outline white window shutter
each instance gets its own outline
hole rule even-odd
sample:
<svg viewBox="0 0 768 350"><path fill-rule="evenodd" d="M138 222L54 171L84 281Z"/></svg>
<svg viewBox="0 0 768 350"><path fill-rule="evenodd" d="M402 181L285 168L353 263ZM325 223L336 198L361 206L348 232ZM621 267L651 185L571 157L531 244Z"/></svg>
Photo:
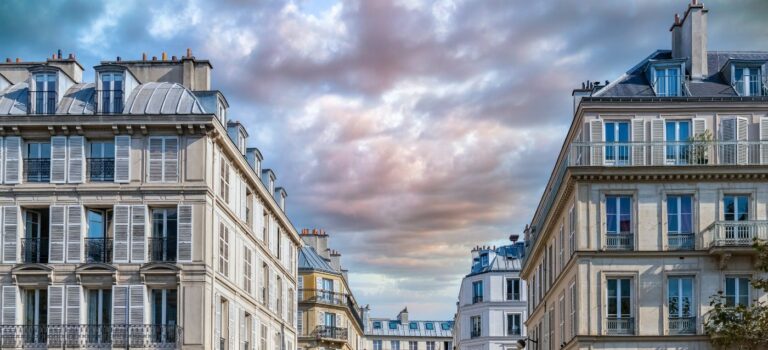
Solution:
<svg viewBox="0 0 768 350"><path fill-rule="evenodd" d="M2 243L3 247L2 260L3 263L16 263L18 259L19 226L19 208L16 206L4 206L2 209Z"/></svg>
<svg viewBox="0 0 768 350"><path fill-rule="evenodd" d="M247 222L247 185L243 176L240 179L240 215L243 220Z"/></svg>
<svg viewBox="0 0 768 350"><path fill-rule="evenodd" d="M215 336L214 343L214 350L221 350L220 346L222 319L222 312L221 308L222 304L218 293L214 293L215 312L214 329Z"/></svg>
<svg viewBox="0 0 768 350"><path fill-rule="evenodd" d="M68 183L83 183L85 174L85 140L83 136L70 136L68 140Z"/></svg>
<svg viewBox="0 0 768 350"><path fill-rule="evenodd" d="M652 142L651 151L651 165L663 165L665 162L665 149L664 145L665 137L664 133L665 127L665 120L661 118L655 118L650 121L650 141Z"/></svg>
<svg viewBox="0 0 768 350"><path fill-rule="evenodd" d="M277 255L277 238L278 234L277 221L273 216L270 216L270 243L271 251L273 255Z"/></svg>
<svg viewBox="0 0 768 350"><path fill-rule="evenodd" d="M276 310L277 293L276 282L276 273L270 272L269 281L270 286L269 295L269 309L274 310L272 311Z"/></svg>
<svg viewBox="0 0 768 350"><path fill-rule="evenodd" d="M230 301L228 304L228 334L227 333L229 346L228 349L235 349L235 317L236 312L234 302Z"/></svg>
<svg viewBox="0 0 768 350"><path fill-rule="evenodd" d="M641 118L636 118L631 121L632 133L632 142L636 144L632 146L632 165L645 165L646 158L645 155L645 120Z"/></svg>
<svg viewBox="0 0 768 350"><path fill-rule="evenodd" d="M146 289L144 285L131 285L129 289L129 323L133 325L141 325L145 324L145 312Z"/></svg>
<svg viewBox="0 0 768 350"><path fill-rule="evenodd" d="M113 223L114 227L113 231L114 235L113 244L113 259L115 263L125 263L129 262L129 241L130 223L130 206L124 205L114 205L114 219Z"/></svg>
<svg viewBox="0 0 768 350"><path fill-rule="evenodd" d="M193 207L190 205L178 205L177 212L178 212L177 231L177 260L180 262L192 262L193 229L192 219L193 217Z"/></svg>
<svg viewBox="0 0 768 350"><path fill-rule="evenodd" d="M252 314L251 319L252 325L250 342L251 342L250 350L257 350L257 344L259 343L258 334L258 326L259 328L258 322L254 314L253 316Z"/></svg>
<svg viewBox="0 0 768 350"><path fill-rule="evenodd" d="M175 137L164 138L165 143L163 153L164 153L163 172L163 182L177 182L179 177L179 168L178 164L179 152L179 140Z"/></svg>
<svg viewBox="0 0 768 350"><path fill-rule="evenodd" d="M706 131L706 118L692 118L692 134L694 137L697 136L704 134Z"/></svg>
<svg viewBox="0 0 768 350"><path fill-rule="evenodd" d="M761 117L759 123L759 130L760 152L760 164L768 164L768 117Z"/></svg>
<svg viewBox="0 0 768 350"><path fill-rule="evenodd" d="M67 174L67 137L63 136L52 136L51 139L50 178L50 183L65 183Z"/></svg>
<svg viewBox="0 0 768 350"><path fill-rule="evenodd" d="M4 285L2 288L2 313L1 320L3 325L14 325L18 324L17 319L18 299L18 287L14 285Z"/></svg>
<svg viewBox="0 0 768 350"><path fill-rule="evenodd" d="M164 139L157 137L149 137L148 158L148 182L163 182L163 161Z"/></svg>
<svg viewBox="0 0 768 350"><path fill-rule="evenodd" d="M147 207L143 205L133 205L131 208L130 241L130 261L133 263L142 263L146 261L147 247L146 223L147 219Z"/></svg>
<svg viewBox="0 0 768 350"><path fill-rule="evenodd" d="M65 317L64 319L65 310L64 306L65 300L64 296L65 292L64 286L60 285L49 285L48 288L48 318L47 323L53 325L61 325L65 323Z"/></svg>
<svg viewBox="0 0 768 350"><path fill-rule="evenodd" d="M78 205L69 206L67 207L66 244L67 247L66 258L67 263L78 263L82 261L83 238L84 218L83 207Z"/></svg>
<svg viewBox="0 0 768 350"><path fill-rule="evenodd" d="M81 286L77 285L66 285L66 324L73 325L78 325L82 323L81 317L81 313L82 295Z"/></svg>
<svg viewBox="0 0 768 350"><path fill-rule="evenodd" d="M131 135L120 135L114 137L115 149L114 172L114 182L119 183L129 183L131 175Z"/></svg>
<svg viewBox="0 0 768 350"><path fill-rule="evenodd" d="M112 286L112 325L122 325L129 324L128 315L128 302L129 286Z"/></svg>
<svg viewBox="0 0 768 350"><path fill-rule="evenodd" d="M50 207L50 218L49 223L50 227L49 234L49 263L65 263L65 245L66 223L66 206L54 205Z"/></svg>
<svg viewBox="0 0 768 350"><path fill-rule="evenodd" d="M5 145L4 138L0 136L0 183L4 183L4 178L5 170L4 172L5 166L5 160L4 162L5 156Z"/></svg>
<svg viewBox="0 0 768 350"><path fill-rule="evenodd" d="M739 141L738 148L738 164L749 164L749 146L744 142L748 141L748 135L749 119L742 117L736 117L736 131L737 141Z"/></svg>
<svg viewBox="0 0 768 350"><path fill-rule="evenodd" d="M604 140L603 121L600 119L597 119L590 121L589 125L590 131L590 153L591 165L602 165L604 160Z"/></svg>
<svg viewBox="0 0 768 350"><path fill-rule="evenodd" d="M262 304L266 303L262 289L265 288L266 277L264 273L263 262L261 259L258 259L258 272L259 270L258 277L259 284L258 287L258 293L259 297L258 298Z"/></svg>
<svg viewBox="0 0 768 350"><path fill-rule="evenodd" d="M253 215L255 216L253 221L254 225L253 230L257 237L260 239L262 236L264 222L263 217L263 208L258 196L254 195L254 201L253 205L254 211Z"/></svg>
<svg viewBox="0 0 768 350"><path fill-rule="evenodd" d="M22 170L21 153L22 142L20 137L13 136L11 137L6 137L4 141L4 179L6 184L16 184L20 183Z"/></svg>
<svg viewBox="0 0 768 350"><path fill-rule="evenodd" d="M240 345L239 348L246 350L245 344L247 339L246 334L245 309L240 306L239 308L238 306L239 312L238 311L239 319L239 332L238 336Z"/></svg>

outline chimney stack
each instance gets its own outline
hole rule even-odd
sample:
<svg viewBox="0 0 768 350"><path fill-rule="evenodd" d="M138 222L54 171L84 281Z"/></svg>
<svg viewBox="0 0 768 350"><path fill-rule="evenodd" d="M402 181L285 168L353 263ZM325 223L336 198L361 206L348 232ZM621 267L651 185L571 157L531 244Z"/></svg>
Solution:
<svg viewBox="0 0 768 350"><path fill-rule="evenodd" d="M403 325L407 325L409 321L407 307L406 307L398 314L397 318L399 322Z"/></svg>
<svg viewBox="0 0 768 350"><path fill-rule="evenodd" d="M147 57L146 53L142 53L142 61L147 61Z"/></svg>
<svg viewBox="0 0 768 350"><path fill-rule="evenodd" d="M162 52L161 58L162 56L162 61L167 61L167 54L166 52Z"/></svg>
<svg viewBox="0 0 768 350"><path fill-rule="evenodd" d="M670 29L672 36L672 58L679 59L686 59L686 69L692 80L700 80L708 75L707 50L708 35L707 30L707 17L708 9L704 8L704 5L696 0L692 0L681 20L676 13L674 22Z"/></svg>

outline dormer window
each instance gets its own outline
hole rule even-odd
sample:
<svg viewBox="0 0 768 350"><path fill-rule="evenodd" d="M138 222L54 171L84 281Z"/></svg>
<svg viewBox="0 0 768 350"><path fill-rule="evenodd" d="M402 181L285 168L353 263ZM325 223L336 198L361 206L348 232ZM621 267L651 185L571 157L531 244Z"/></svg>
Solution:
<svg viewBox="0 0 768 350"><path fill-rule="evenodd" d="M56 82L56 73L39 73L34 75L34 105L35 107L34 114L51 114L55 113L57 101Z"/></svg>
<svg viewBox="0 0 768 350"><path fill-rule="evenodd" d="M761 96L765 95L763 80L760 66L736 66L733 70L733 85L739 96Z"/></svg>
<svg viewBox="0 0 768 350"><path fill-rule="evenodd" d="M662 66L654 68L653 85L654 90L657 96L682 96L682 78L680 66Z"/></svg>
<svg viewBox="0 0 768 350"><path fill-rule="evenodd" d="M481 265L482 266L488 266L489 262L489 257L488 253L484 253L480 255Z"/></svg>
<svg viewBox="0 0 768 350"><path fill-rule="evenodd" d="M122 73L100 73L101 81L101 88L99 92L100 113L112 114L113 113L122 113L123 109L124 87L124 79Z"/></svg>

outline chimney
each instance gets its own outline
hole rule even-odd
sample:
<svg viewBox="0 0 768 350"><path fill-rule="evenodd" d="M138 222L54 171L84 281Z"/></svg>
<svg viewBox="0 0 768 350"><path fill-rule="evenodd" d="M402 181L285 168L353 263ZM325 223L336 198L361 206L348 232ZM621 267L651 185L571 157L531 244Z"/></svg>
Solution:
<svg viewBox="0 0 768 350"><path fill-rule="evenodd" d="M322 257L329 259L328 253L327 236L323 230L317 229L307 229L305 234L303 229L301 237L306 245L313 247L318 253Z"/></svg>
<svg viewBox="0 0 768 350"><path fill-rule="evenodd" d="M341 254L337 251L334 250L330 252L330 264L335 270L340 271L341 271L341 266L340 262Z"/></svg>
<svg viewBox="0 0 768 350"><path fill-rule="evenodd" d="M408 311L406 306L398 315L397 317L398 321L400 321L401 324L404 325L408 324L409 321L408 316Z"/></svg>
<svg viewBox="0 0 768 350"><path fill-rule="evenodd" d="M163 51L161 55L162 61L167 61L167 53Z"/></svg>
<svg viewBox="0 0 768 350"><path fill-rule="evenodd" d="M191 49L187 49L187 56L181 58L182 66L182 85L192 90L196 91L198 90L207 91L211 89L210 84L211 77L210 75L212 67L210 63L206 60L197 60L192 54Z"/></svg>
<svg viewBox="0 0 768 350"><path fill-rule="evenodd" d="M704 8L703 4L696 0L692 0L681 20L676 13L674 22L670 29L672 36L672 58L679 59L686 59L686 69L693 80L700 80L708 75L707 52L707 43L708 39L707 26L707 17L708 9Z"/></svg>

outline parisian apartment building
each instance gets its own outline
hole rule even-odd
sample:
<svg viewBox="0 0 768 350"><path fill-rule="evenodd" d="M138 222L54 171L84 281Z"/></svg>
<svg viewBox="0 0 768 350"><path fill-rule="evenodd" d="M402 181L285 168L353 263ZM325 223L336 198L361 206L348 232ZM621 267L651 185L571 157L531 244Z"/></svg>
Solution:
<svg viewBox="0 0 768 350"><path fill-rule="evenodd" d="M0 348L79 348L288 349L297 345L296 320L297 260L301 239L285 214L286 190L277 186L275 173L262 167L262 156L257 149L248 148L246 127L227 118L228 104L224 94L211 88L211 62L193 57L190 50L183 56L106 61L94 67L92 81L83 80L84 67L71 55L62 58L61 52L37 63L15 59L0 63L0 223L1 262L0 267Z"/></svg>
<svg viewBox="0 0 768 350"><path fill-rule="evenodd" d="M410 320L407 306L394 319L373 317L369 317L369 309L364 315L366 350L453 350L453 320L432 321Z"/></svg>
<svg viewBox="0 0 768 350"><path fill-rule="evenodd" d="M711 51L707 46L707 7L695 0L670 24L671 48L654 51L612 82L585 84L574 92L576 111L548 183L526 233L529 244L520 275L527 281L529 299L528 346L534 349L712 349L702 325L710 309L710 297L721 292L728 305L748 305L756 300L766 300L766 292L752 289L749 281L762 276L755 269L754 238L768 239L768 100L763 71L768 61L768 51Z"/></svg>
<svg viewBox="0 0 768 350"><path fill-rule="evenodd" d="M359 306L348 283L348 271L341 266L341 253L330 248L328 242L329 235L323 229L303 229L300 236L305 244L300 250L298 261L298 314L297 319L298 349L303 350L364 350L364 309Z"/></svg>
<svg viewBox="0 0 768 350"><path fill-rule="evenodd" d="M516 242L519 237L515 234L513 244L498 247L484 246L475 247L471 252L472 259L470 273L465 276L461 283L453 332L454 342L456 350L506 350L519 348L518 340L523 339L527 336L524 323L527 318L527 292L524 281L520 277L522 259L525 252L524 242Z"/></svg>

